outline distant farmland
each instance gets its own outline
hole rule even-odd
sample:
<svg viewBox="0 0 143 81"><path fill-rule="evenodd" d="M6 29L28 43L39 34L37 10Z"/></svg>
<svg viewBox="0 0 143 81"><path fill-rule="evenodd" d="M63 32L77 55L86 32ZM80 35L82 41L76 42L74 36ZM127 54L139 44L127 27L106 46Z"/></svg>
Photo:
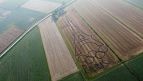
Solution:
<svg viewBox="0 0 143 81"><path fill-rule="evenodd" d="M0 81L142 81L143 79L143 69L142 71L143 63L143 10L141 7L142 1L136 0L79 0L75 1L67 0L19 0L0 0L0 53L4 56L0 58ZM52 13L48 13L53 9ZM69 3L64 3L69 1ZM18 42L14 41L18 40ZM23 32L26 31L26 33Z"/></svg>
<svg viewBox="0 0 143 81"><path fill-rule="evenodd" d="M129 29L126 26L119 22L111 16L98 5L94 5L92 1L84 0L76 4L75 8L77 11L85 20L94 30L112 49L120 58L124 60L128 60L130 58L134 57L134 56L139 54L139 53L143 52L143 41L140 37L135 34ZM86 4L91 4L87 6ZM141 28L140 31L142 31ZM137 28L136 26L135 28ZM92 10L93 9L95 10Z"/></svg>
<svg viewBox="0 0 143 81"><path fill-rule="evenodd" d="M0 81L51 81L49 72L48 67L44 50L41 38L40 33L38 28L36 28L29 33L18 43L8 52L6 54L3 58L0 59L1 63L0 64Z"/></svg>
<svg viewBox="0 0 143 81"><path fill-rule="evenodd" d="M127 27L131 30L136 33L141 37L143 38L143 11L141 9L137 8L134 6L130 4L125 2L122 0L105 0L107 1L103 0L91 0L91 4L92 3L99 5L110 14L116 18L121 22L127 26L125 27ZM125 13L127 14L123 14L123 12Z"/></svg>

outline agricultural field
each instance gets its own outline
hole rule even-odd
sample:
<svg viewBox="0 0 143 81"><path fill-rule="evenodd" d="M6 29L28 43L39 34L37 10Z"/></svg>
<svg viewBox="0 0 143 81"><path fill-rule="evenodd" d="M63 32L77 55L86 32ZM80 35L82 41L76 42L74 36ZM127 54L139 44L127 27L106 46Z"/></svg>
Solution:
<svg viewBox="0 0 143 81"><path fill-rule="evenodd" d="M42 42L39 29L37 28L35 28L29 33L18 43L10 50L6 53L4 57L0 59L0 81L51 81L46 58Z"/></svg>
<svg viewBox="0 0 143 81"><path fill-rule="evenodd" d="M126 8L122 8L123 10L129 8L129 11L134 12L136 12L133 14L131 13L132 16L129 16L131 22L126 24L123 22L126 22L117 18L122 16L126 14L124 14L120 12L120 15L116 15L112 14L113 13L118 13L111 11L113 12L111 13L105 8L107 8L111 6L113 7L110 8L117 8L111 5L106 7L102 7L105 6L109 2L109 3L116 2L111 0L107 2L105 3L98 3L103 1L101 0L97 1L91 0L79 0L76 2L70 7L64 10L66 10L64 14L60 16L56 22L60 32L61 32L62 36L74 59L75 60L77 61L77 65L80 70L87 81L141 81L142 79L142 74L143 72L141 71L142 63L143 41L142 36L139 32L143 31L142 30L141 26L142 18L142 11L134 6L125 2L123 2L119 0L118 4L122 2L122 7L129 6ZM124 16L124 20L126 18L127 21L127 17ZM132 24L132 26L126 25L128 24ZM110 55L107 57L103 55L105 55ZM139 14L140 18L136 15ZM118 9L114 9L119 12ZM136 22L132 23L130 23L134 21ZM104 67L104 62L106 65ZM139 31L135 31L135 29L137 30ZM108 52L107 54L107 50L108 48ZM109 62L109 66L108 68L108 64ZM104 68L102 68L102 64L103 66ZM132 18L135 17L135 19ZM102 57L104 58L99 58Z"/></svg>
<svg viewBox="0 0 143 81"><path fill-rule="evenodd" d="M24 8L19 8L17 9L11 13L11 14L8 18L3 21L3 22L7 22L7 24L14 24L21 29L26 30L31 26L41 19L45 17L47 15L45 13L41 13L41 12L34 11Z"/></svg>
<svg viewBox="0 0 143 81"><path fill-rule="evenodd" d="M142 28L143 24L143 11L140 9L128 3L127 3L123 0L105 0L107 1L101 0L91 0L91 3L98 5L111 15L114 16L114 17L125 25L126 25L126 27L138 35L143 38L143 26ZM130 13L128 14L123 14L123 12L126 13Z"/></svg>
<svg viewBox="0 0 143 81"><path fill-rule="evenodd" d="M86 76L91 77L98 74L99 73L103 72L105 68L106 69L109 68L118 63L118 60L114 54L98 36L89 28L87 24L85 24L75 10L70 10L60 18L59 19L57 22L59 29L59 30L63 36L64 40L67 42L71 49L69 49L75 51L74 56L78 61L79 63L82 67L83 68L86 75Z"/></svg>
<svg viewBox="0 0 143 81"><path fill-rule="evenodd" d="M80 72L76 72L78 73L74 73L68 76L63 78L64 79L58 80L61 81L85 81L85 80L82 76Z"/></svg>
<svg viewBox="0 0 143 81"><path fill-rule="evenodd" d="M0 53L5 49L14 41L15 41L16 38L20 36L23 32L23 30L21 30L13 26L14 27L9 28L8 30L1 34L0 35Z"/></svg>
<svg viewBox="0 0 143 81"><path fill-rule="evenodd" d="M51 77L52 81L56 81L61 79L69 75L78 71L77 67L74 62L74 61L71 56L69 51L66 46L63 39L62 39L61 35L58 30L56 24L51 19L51 17L47 19L46 20L39 24L39 28L41 33L42 40L43 40L44 47L46 54L46 55L48 62L51 75Z"/></svg>
<svg viewBox="0 0 143 81"><path fill-rule="evenodd" d="M75 1L67 0L0 0L0 57L0 81L143 81L143 71L142 69L143 65L143 19L142 1L136 0L79 0ZM69 4L64 4L69 1ZM1 55L5 54L2 58L1 56ZM49 14L52 10L53 12ZM20 40L16 42L16 40ZM12 47L9 49L8 47Z"/></svg>
<svg viewBox="0 0 143 81"><path fill-rule="evenodd" d="M27 1L29 0L3 0L2 2L1 0L0 7L0 41L1 39L0 53L6 49L10 44L14 42L17 38L18 37L31 26L41 19L45 17L47 14L36 11L34 11L24 8L20 7ZM15 30L16 28L18 32L19 30L19 33L15 33ZM13 28L14 30L10 30ZM12 38L7 38L10 37ZM5 41L6 40L8 41Z"/></svg>
<svg viewBox="0 0 143 81"><path fill-rule="evenodd" d="M77 2L75 6L74 6L77 11L91 27L109 46L116 54L119 58L125 61L125 60L129 60L130 58L134 57L140 53L143 52L143 39L142 39L137 35L129 29L126 26L119 22L111 16L101 8L97 5L94 5L92 1L84 0ZM91 4L87 6L86 4ZM93 9L95 10L92 10Z"/></svg>

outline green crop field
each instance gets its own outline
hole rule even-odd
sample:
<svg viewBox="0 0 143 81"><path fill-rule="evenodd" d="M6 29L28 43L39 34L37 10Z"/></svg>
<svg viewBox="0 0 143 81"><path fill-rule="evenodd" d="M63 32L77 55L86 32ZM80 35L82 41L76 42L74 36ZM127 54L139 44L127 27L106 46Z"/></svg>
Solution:
<svg viewBox="0 0 143 81"><path fill-rule="evenodd" d="M142 77L143 73L143 68L142 70L143 66L143 55L142 54L136 57L136 58L131 60L125 63L132 69L132 70L135 74L140 80L143 80L143 75Z"/></svg>
<svg viewBox="0 0 143 81"><path fill-rule="evenodd" d="M50 76L48 68L47 61L45 55L45 54L42 43L40 34L38 29L36 28L29 33L18 43L8 52L6 54L3 58L0 59L0 81L50 81Z"/></svg>
<svg viewBox="0 0 143 81"><path fill-rule="evenodd" d="M119 66L114 69L113 69L107 73L106 73L99 77L95 78L96 79L91 81L139 81L131 74L130 73L126 67L122 65L121 65Z"/></svg>
<svg viewBox="0 0 143 81"><path fill-rule="evenodd" d="M140 42L142 38L138 36L132 37L135 35L131 35L132 30L128 34L123 33L126 32L127 33L130 29L122 27L123 22L118 25L119 23L117 19L115 22L115 15L113 14L110 16L111 15L103 10L109 7L108 6L103 8L99 5L95 6L94 3L90 2L91 3L87 5L86 1L84 5L80 3L76 6L74 7L78 12L80 16L83 21L83 23L78 20L81 18L76 17L78 16L71 13L71 12L65 16L62 20L62 22L58 22L56 23L63 38L79 70L78 72L74 73L63 78L57 81L142 81L143 79L143 53L139 53L135 56L132 57L132 56L125 60L123 58L127 54L132 55L127 52L128 50L132 50L131 49L130 45L135 44L135 48L140 47L137 45L139 45L143 46L140 43L136 45L136 43ZM0 58L0 81L51 81L51 76L49 70L47 61L42 41L39 30L37 27L31 31L6 53L4 57ZM112 52L116 53L116 50L114 51L114 41L111 41L108 42L108 38L111 39L117 39L115 41L119 41L121 42L119 46L116 47L121 47L121 49L124 49L124 45L127 46L125 51L120 53L120 55L124 53L123 57L117 58L117 62L108 68L102 67L106 69L105 70L100 67L96 65L100 70L96 69L100 72L95 71L96 74L92 73L90 73L94 75L90 77L86 75L86 71L89 72L89 71L83 68L82 63L76 59L76 54L80 50L76 50L75 45L80 45L78 44L73 45L75 44L71 41L75 41L72 37L79 37L75 35L71 36L73 35L70 29L71 28L65 28L69 26L73 29L77 27L81 30L76 29L77 32L81 34L82 37L77 40L78 39L76 39L79 43L81 39L85 39L91 42L95 42L92 37L96 33L97 37L100 37L100 42L106 45L107 44L111 51L110 53ZM4 32L9 28L12 26L18 27L19 29L26 30L31 26L41 19L47 15L43 13L20 7L23 4L29 0L5 0L5 2L0 5L0 34ZM124 0L123 2L133 5L132 7L136 7L141 8L143 9L143 0ZM67 2L71 0L44 0L59 3ZM138 16L135 15L137 14L134 14L130 16L128 18L133 21L139 21L141 22L141 20L133 20L131 16L140 17L142 20L142 13ZM129 38L133 37L133 38L130 40L135 40L139 39L139 41L137 41L133 42L128 39L124 41L130 41L125 43L121 39L127 38L129 35ZM112 32L124 32L120 33L116 36L112 38L112 35L116 35L117 33L113 34ZM11 13L3 17L2 13L9 12ZM108 59L106 58L101 60L101 58L100 57L99 61L104 61L104 62L108 61ZM125 18L124 15L117 15L120 18ZM86 44L90 47L94 48L93 44ZM128 8L128 5L123 5L123 8L126 9ZM134 26L136 26L140 25L140 27L143 27L141 23L136 23L138 24ZM121 27L116 31L115 31L114 26L116 27ZM105 39L104 36L100 36L103 34L108 37ZM117 10L121 8L115 7L113 7L118 9L113 9L113 10ZM128 11L135 13L132 9ZM104 32L105 28L107 30L109 31L109 34L106 30L104 34ZM115 13L111 8L110 14L111 12ZM127 31L118 31L121 29L125 30ZM83 31L89 34L89 35L86 34L82 32ZM99 1L103 1L104 4L104 0L96 0ZM99 24L99 28L95 26ZM98 31L100 28L103 31ZM91 38L88 38L91 33ZM108 22L108 17L110 20L110 22ZM77 21L81 23L76 24ZM90 52L86 51L85 52L91 53L89 49L89 51ZM115 43L116 46L119 42ZM85 49L84 45L81 46ZM82 54L83 49L82 51L79 54ZM90 58L89 61L93 61ZM101 64L106 66L106 62L105 64ZM128 46L125 44L129 43ZM112 60L111 61L109 59L109 64ZM111 5L110 5L108 10L109 10ZM117 36L120 34L121 34L121 36ZM100 4L104 6L106 5ZM96 9L95 7L97 7L97 11ZM98 21L100 22L102 23L98 23ZM71 26L68 24L72 24ZM133 26L135 25L131 25L131 27ZM112 31L109 29L113 29ZM90 68L88 69L92 69L94 68ZM85 0L80 0L83 1ZM91 10L94 9L93 11ZM103 12L105 13L100 13ZM126 23L129 24L131 23ZM111 28L106 28L109 27ZM118 40L119 37L120 39ZM88 58L83 58L86 59Z"/></svg>
<svg viewBox="0 0 143 81"><path fill-rule="evenodd" d="M77 72L77 73L72 74L66 77L59 81L86 81L84 79L80 73L81 72Z"/></svg>

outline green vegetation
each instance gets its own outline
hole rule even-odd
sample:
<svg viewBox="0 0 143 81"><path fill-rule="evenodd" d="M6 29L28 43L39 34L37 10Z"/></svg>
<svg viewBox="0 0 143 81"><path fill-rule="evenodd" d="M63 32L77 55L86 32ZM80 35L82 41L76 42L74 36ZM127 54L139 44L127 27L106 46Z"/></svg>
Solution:
<svg viewBox="0 0 143 81"><path fill-rule="evenodd" d="M92 81L137 81L135 77L132 75L131 76L130 72L126 69L127 68L122 65L120 65L120 66L116 68L111 70L110 72L106 73L103 75L99 77L98 77L94 80Z"/></svg>
<svg viewBox="0 0 143 81"><path fill-rule="evenodd" d="M129 66L127 67L130 67L137 77L141 80L143 80L143 54L140 54L140 55L133 59L125 63Z"/></svg>
<svg viewBox="0 0 143 81"><path fill-rule="evenodd" d="M66 77L59 81L85 81L82 76L78 71L77 73L75 73Z"/></svg>
<svg viewBox="0 0 143 81"><path fill-rule="evenodd" d="M13 25L14 25L19 28L26 30L27 28L35 23L37 23L35 22L41 19L46 16L46 14L35 11L30 10L23 8L17 8L17 9L12 11L6 18L2 19L1 18L0 25L1 23L0 28L0 32L4 31L9 28ZM4 13L6 10L0 8L0 13Z"/></svg>
<svg viewBox="0 0 143 81"><path fill-rule="evenodd" d="M50 76L49 72L46 58L42 43L39 31L38 32L38 28L36 28L29 33L18 43L8 52L6 54L3 58L0 59L0 81L50 81Z"/></svg>
<svg viewBox="0 0 143 81"><path fill-rule="evenodd" d="M30 10L23 8L18 8L18 9L12 12L12 14L4 21L8 23L9 21L9 23L13 23L18 27L23 29L27 29L27 28L35 23L37 23L35 22L41 19L46 16L46 14L35 11Z"/></svg>

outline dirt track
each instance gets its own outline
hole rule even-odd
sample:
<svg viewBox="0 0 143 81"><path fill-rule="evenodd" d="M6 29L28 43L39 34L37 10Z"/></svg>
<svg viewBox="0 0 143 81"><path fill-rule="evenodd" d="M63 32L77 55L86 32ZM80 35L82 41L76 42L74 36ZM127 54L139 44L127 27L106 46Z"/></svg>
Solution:
<svg viewBox="0 0 143 81"><path fill-rule="evenodd" d="M85 20L89 25L90 23L90 25L96 32L97 33L101 36L110 47L115 51L118 56L124 60L126 60L137 55L143 51L142 48L143 50L143 43L142 39L137 36L128 29L123 25L118 22L118 21L113 18L97 5L93 5L92 2L91 2L87 0L79 0L74 6L75 8L78 12ZM117 1L119 0L115 0Z"/></svg>
<svg viewBox="0 0 143 81"><path fill-rule="evenodd" d="M44 46L49 67L51 76L52 77L52 81L56 81L60 79L65 77L66 76L75 72L78 70L74 62L74 61L71 56L69 51L66 46L63 39L62 39L61 35L58 30L54 22L49 18L50 19L48 19L44 21L40 24L39 23L39 27L41 34Z"/></svg>

